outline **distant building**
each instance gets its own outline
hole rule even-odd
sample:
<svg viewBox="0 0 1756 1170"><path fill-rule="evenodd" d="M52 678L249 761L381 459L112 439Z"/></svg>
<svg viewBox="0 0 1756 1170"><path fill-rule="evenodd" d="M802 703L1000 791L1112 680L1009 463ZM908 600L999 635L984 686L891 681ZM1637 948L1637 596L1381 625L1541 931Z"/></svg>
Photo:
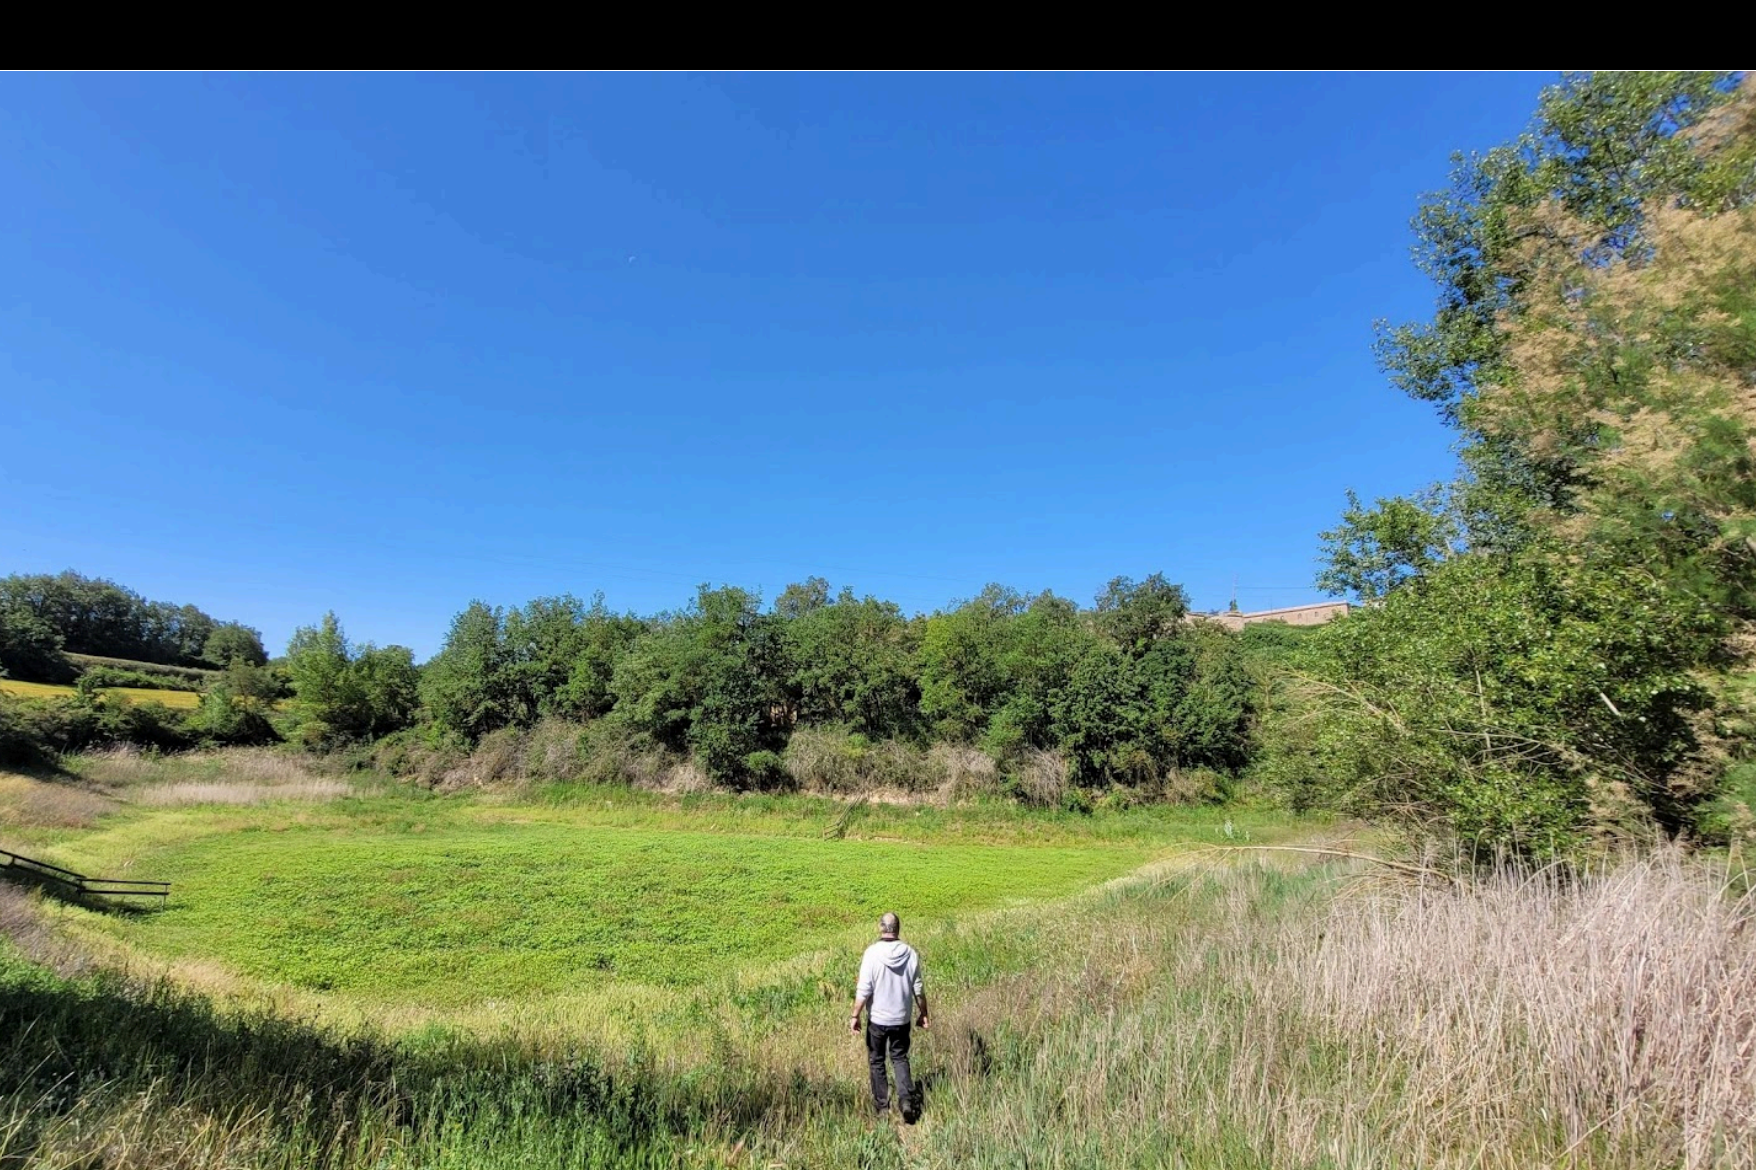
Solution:
<svg viewBox="0 0 1756 1170"><path fill-rule="evenodd" d="M1192 618L1214 622L1232 630L1239 630L1245 625L1264 622L1280 622L1294 626L1316 626L1348 615L1351 607L1345 600L1287 607L1251 612L1234 611L1193 614Z"/></svg>

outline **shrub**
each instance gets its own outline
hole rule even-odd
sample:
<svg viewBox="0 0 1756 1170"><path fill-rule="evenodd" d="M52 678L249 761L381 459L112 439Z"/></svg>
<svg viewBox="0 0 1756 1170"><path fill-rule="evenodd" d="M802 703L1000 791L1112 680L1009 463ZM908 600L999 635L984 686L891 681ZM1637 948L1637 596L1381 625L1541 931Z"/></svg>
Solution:
<svg viewBox="0 0 1756 1170"><path fill-rule="evenodd" d="M179 714L157 703L134 704L100 697L90 700L79 698L21 701L0 699L0 761L16 764L43 762L61 754L110 745L133 744L173 751L188 747L195 741Z"/></svg>
<svg viewBox="0 0 1756 1170"><path fill-rule="evenodd" d="M422 729L406 729L385 737L372 745L369 759L372 766L395 777L408 779L429 788L436 786L448 772L459 765L468 756L468 747L461 736L430 726Z"/></svg>
<svg viewBox="0 0 1756 1170"><path fill-rule="evenodd" d="M525 741L523 763L526 779L535 782L571 782L583 778L589 769L586 725L552 717L539 721L529 732Z"/></svg>
<svg viewBox="0 0 1756 1170"><path fill-rule="evenodd" d="M758 750L745 756L742 764L747 783L752 787L763 790L773 790L792 785L784 758L778 753L767 750Z"/></svg>
<svg viewBox="0 0 1756 1170"><path fill-rule="evenodd" d="M796 785L809 790L842 793L857 793L885 790L918 793L943 787L949 777L942 760L930 752L898 739L873 742L859 733L850 734L838 728L800 728L791 737L784 756L786 769ZM980 752L964 749L984 759Z"/></svg>
<svg viewBox="0 0 1756 1170"><path fill-rule="evenodd" d="M1002 790L998 765L992 756L976 748L948 743L934 744L927 754L929 773L935 777L941 790L952 800L965 800L999 795Z"/></svg>
<svg viewBox="0 0 1756 1170"><path fill-rule="evenodd" d="M137 669L127 669L109 666L91 666L82 671L78 680L80 685L95 688L129 688L201 692L204 680L200 675L191 677L192 672L182 671L149 672Z"/></svg>
<svg viewBox="0 0 1756 1170"><path fill-rule="evenodd" d="M1068 768L1065 758L1054 752L1031 750L1022 754L1014 765L1009 778L1014 792L1027 803L1046 808L1062 806L1068 789Z"/></svg>

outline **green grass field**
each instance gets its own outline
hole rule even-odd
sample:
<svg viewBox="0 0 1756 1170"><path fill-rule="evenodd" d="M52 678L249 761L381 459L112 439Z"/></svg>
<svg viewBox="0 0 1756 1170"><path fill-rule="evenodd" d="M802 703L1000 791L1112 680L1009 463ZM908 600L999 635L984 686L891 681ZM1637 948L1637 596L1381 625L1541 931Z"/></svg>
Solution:
<svg viewBox="0 0 1756 1170"><path fill-rule="evenodd" d="M114 752L67 760L53 775L0 774L0 842L91 873L173 880L176 894L166 910L129 915L55 903L1 882L0 1009L0 1166L388 1170L553 1167L867 1167L876 1170L1348 1167L1360 1170L1691 1167L1756 1170L1756 1010L1741 993L1756 955L1755 906L1725 896L1723 868L1673 852L1569 880L1515 872L1473 883L1428 882L1311 854L1200 851L1196 846L1287 841L1366 852L1388 843L1354 827L1242 809L1149 808L1070 816L995 804L856 808L806 797L671 796L584 787L439 797L376 779L313 775L290 755L255 748L167 758ZM873 1120L862 1047L845 1026L856 959L881 908L897 908L925 959L935 1025L915 1038L915 1073L928 1088L926 1115L912 1129Z"/></svg>
<svg viewBox="0 0 1756 1170"><path fill-rule="evenodd" d="M195 709L199 704L201 695L190 691L136 688L104 688L102 693L118 695L133 704L155 702L174 709ZM71 697L77 693L73 686L37 683L0 678L0 693L20 698L38 699Z"/></svg>
<svg viewBox="0 0 1756 1170"><path fill-rule="evenodd" d="M165 912L128 924L125 937L144 949L176 956L207 956L256 979L377 996L418 996L426 1002L547 994L610 978L658 984L694 984L729 964L751 964L808 950L896 904L927 920L1025 899L1062 895L1133 868L1148 857L1143 849L971 845L820 839L605 827L584 818L575 823L462 825L419 832L340 830L317 826L211 837L141 855L131 869L175 882L177 896Z"/></svg>
<svg viewBox="0 0 1756 1170"><path fill-rule="evenodd" d="M1029 814L1008 805L962 809L868 807L856 810L824 799L705 796L669 800L623 790L588 790L512 805L465 797L439 798L401 790L319 804L268 803L255 807L144 807L154 793L150 781L130 791L139 800L87 830L19 829L13 839L86 872L170 880L175 893L164 910L134 918L75 913L78 927L146 956L216 965L252 984L382 1004L417 1002L431 1009L599 992L609 983L678 990L810 952L855 949L880 911L895 908L925 928L1004 907L1063 897L1128 872L1191 840L1220 841L1225 816L1208 810L1145 810L1094 817Z"/></svg>

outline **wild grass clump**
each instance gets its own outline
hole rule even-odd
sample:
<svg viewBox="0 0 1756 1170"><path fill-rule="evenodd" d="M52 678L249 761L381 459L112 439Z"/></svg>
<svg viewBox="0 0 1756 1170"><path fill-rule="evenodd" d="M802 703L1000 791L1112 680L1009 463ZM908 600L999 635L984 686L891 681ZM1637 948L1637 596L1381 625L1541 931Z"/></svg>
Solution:
<svg viewBox="0 0 1756 1170"><path fill-rule="evenodd" d="M1516 1117L1531 1139L1557 1131L1571 1147L1610 1153L1642 1151L1647 1165L1756 1166L1756 1000L1748 992L1756 968L1756 898L1728 894L1721 873L1667 849L1590 874L1502 872L1464 893L1440 886L1338 902L1314 945L1288 950L1275 976L1278 994L1297 997L1311 1019L1356 1044L1369 1035L1400 1073L1395 1119L1403 1140L1435 1144L1420 1102L1434 1102L1468 1117Z"/></svg>
<svg viewBox="0 0 1756 1170"><path fill-rule="evenodd" d="M281 801L326 801L353 795L356 789L346 781L330 778L313 777L285 784L269 784L221 781L169 783L140 788L133 796L135 803L165 806L188 805L255 805Z"/></svg>
<svg viewBox="0 0 1756 1170"><path fill-rule="evenodd" d="M612 1065L584 1053L541 1055L515 1045L462 1040L439 1046L395 1042L371 1032L320 1027L272 1013L220 1012L203 999L162 983L138 985L110 976L65 979L19 961L0 946L0 1165L27 1167L186 1168L201 1167L568 1166L643 1167L676 1164L677 1133L703 1127L693 1099L672 1093L641 1056Z"/></svg>
<svg viewBox="0 0 1756 1170"><path fill-rule="evenodd" d="M204 805L255 805L283 801L325 801L357 794L361 785L354 780L316 774L308 757L268 748L231 748L199 752L159 753L123 745L66 758L65 765L81 782L128 803L153 806Z"/></svg>
<svg viewBox="0 0 1756 1170"><path fill-rule="evenodd" d="M0 824L22 827L56 829L83 829L95 825L100 817L117 808L114 801L77 783L70 778L59 776L42 777L25 774L0 772Z"/></svg>
<svg viewBox="0 0 1756 1170"><path fill-rule="evenodd" d="M1030 805L1047 808L1061 806L1069 793L1067 759L1058 753L1029 749L1019 758L1013 770L1013 778L1017 793Z"/></svg>
<svg viewBox="0 0 1756 1170"><path fill-rule="evenodd" d="M955 1063L968 1073L950 1076L923 1166L1152 1165L1169 1149L1188 1167L1289 1166L1516 1168L1547 1164L1637 1170L1658 1166L1743 1170L1756 1165L1756 1009L1745 990L1756 952L1750 896L1730 897L1709 867L1667 852L1586 876L1506 871L1469 886L1402 884L1329 870L1331 885L1265 868L1121 889L1079 923L1040 924L1030 970L974 994L959 1019Z"/></svg>
<svg viewBox="0 0 1756 1170"><path fill-rule="evenodd" d="M796 787L805 791L844 795L886 793L917 795L932 792L945 792L952 779L948 767L952 757L894 739L874 742L867 737L834 727L799 727L793 731L784 756L784 766Z"/></svg>

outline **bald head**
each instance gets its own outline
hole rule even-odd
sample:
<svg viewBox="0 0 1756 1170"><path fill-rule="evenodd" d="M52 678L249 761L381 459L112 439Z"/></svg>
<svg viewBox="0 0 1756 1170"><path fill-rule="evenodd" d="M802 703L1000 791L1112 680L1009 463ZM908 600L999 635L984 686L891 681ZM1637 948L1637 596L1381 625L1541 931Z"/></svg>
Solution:
<svg viewBox="0 0 1756 1170"><path fill-rule="evenodd" d="M900 919L894 912L886 912L881 917L879 923L880 937L892 939L898 937L900 930Z"/></svg>

